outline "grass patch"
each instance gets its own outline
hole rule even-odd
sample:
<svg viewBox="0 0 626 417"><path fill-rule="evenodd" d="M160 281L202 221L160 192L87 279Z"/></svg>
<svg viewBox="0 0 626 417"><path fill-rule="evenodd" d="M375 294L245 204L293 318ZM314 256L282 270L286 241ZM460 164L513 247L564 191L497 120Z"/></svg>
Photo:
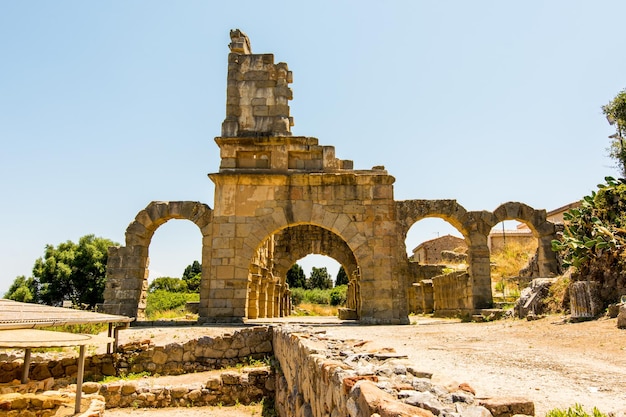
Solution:
<svg viewBox="0 0 626 417"><path fill-rule="evenodd" d="M568 307L566 301L569 297L566 297L570 282L569 276L559 276L555 283L553 283L550 287L548 296L545 301L546 305L548 311L552 312L557 313L565 311Z"/></svg>
<svg viewBox="0 0 626 417"><path fill-rule="evenodd" d="M567 409L553 409L547 412L546 417L607 417L607 415L601 412L595 407L593 409L592 414L587 413L580 404L575 404L574 406Z"/></svg>
<svg viewBox="0 0 626 417"><path fill-rule="evenodd" d="M121 380L132 380L141 379L152 375L148 372L144 371L145 372L135 373L123 374L119 376L106 376L99 382L102 383L109 383Z"/></svg>
<svg viewBox="0 0 626 417"><path fill-rule="evenodd" d="M86 323L84 324L70 324L66 325L58 326L47 327L46 330L74 333L93 334L93 335L102 333L108 329L108 323Z"/></svg>
<svg viewBox="0 0 626 417"><path fill-rule="evenodd" d="M537 247L536 241L520 243L516 241L509 242L502 248L493 252L490 257L492 282L494 293L500 293L508 299L509 297L518 298L520 290L517 283L507 278L519 276L519 272L525 267L535 254Z"/></svg>
<svg viewBox="0 0 626 417"><path fill-rule="evenodd" d="M155 290L154 292L148 293L145 312L148 319L151 320L156 320L168 318L177 318L186 315L185 308L185 304L188 302L199 301L199 293L190 293L172 292L164 290ZM167 313L163 312L170 311Z"/></svg>
<svg viewBox="0 0 626 417"><path fill-rule="evenodd" d="M295 307L293 316L337 316L338 312L338 307L327 304L302 303Z"/></svg>

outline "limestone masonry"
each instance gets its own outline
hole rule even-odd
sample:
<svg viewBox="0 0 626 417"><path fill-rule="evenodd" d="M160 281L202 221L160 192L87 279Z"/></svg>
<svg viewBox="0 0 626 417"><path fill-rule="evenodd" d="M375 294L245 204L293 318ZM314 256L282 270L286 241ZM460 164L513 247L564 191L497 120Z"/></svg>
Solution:
<svg viewBox="0 0 626 417"><path fill-rule="evenodd" d="M538 266L540 276L549 277L557 272L557 261L549 246L555 234L555 225L547 220L545 210L536 210L522 203L512 202L503 204L494 211L467 211L454 200L417 200L395 201L393 191L394 178L382 167L355 171L352 161L336 159L334 147L320 145L317 138L291 135L292 120L288 103L293 97L289 86L293 77L286 63L275 64L273 54L253 54L249 39L240 30L233 30L228 61L226 116L220 137L215 138L221 157L219 171L208 175L215 185L214 208L199 202L152 202L136 216L126 231L125 247L110 247L103 312L144 318L148 271L148 249L155 230L170 219L186 219L196 224L202 233L202 278L199 309L199 322L241 322L248 318L280 317L290 314L290 292L285 280L287 271L297 260L311 253L325 255L336 259L350 276L348 300L343 316L371 324L407 324L410 300L416 293L412 286L420 276L407 257L405 243L406 234L414 223L427 217L440 217L458 229L467 244L468 270L466 274L433 281L435 310L468 312L492 306L488 236L491 228L503 220L518 220L528 225L538 242Z"/></svg>

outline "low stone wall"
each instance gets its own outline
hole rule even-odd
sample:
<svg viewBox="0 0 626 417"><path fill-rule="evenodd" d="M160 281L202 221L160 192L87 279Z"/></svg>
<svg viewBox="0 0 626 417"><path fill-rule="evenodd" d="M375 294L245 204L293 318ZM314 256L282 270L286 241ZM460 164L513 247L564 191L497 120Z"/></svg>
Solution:
<svg viewBox="0 0 626 417"><path fill-rule="evenodd" d="M122 380L104 384L89 382L83 384L83 392L89 394L98 394L104 398L106 409L120 407L149 408L202 406L209 405L227 405L259 403L264 397L274 397L274 379L270 366L243 368L233 371L226 371L220 374L210 376L204 383L173 385L164 386L141 380Z"/></svg>
<svg viewBox="0 0 626 417"><path fill-rule="evenodd" d="M410 308L411 311L418 314L429 314L433 312L434 308L434 296L432 280L421 280L420 282L412 284L413 296L411 297Z"/></svg>
<svg viewBox="0 0 626 417"><path fill-rule="evenodd" d="M434 312L436 316L450 316L465 312L470 312L473 308L471 280L468 272L455 272L453 273L437 276L432 279L433 284Z"/></svg>
<svg viewBox="0 0 626 417"><path fill-rule="evenodd" d="M165 346L152 346L149 341L132 343L120 346L117 353L90 356L85 359L85 380L97 381L106 376L119 376L145 372L150 374L169 375L206 371L234 366L250 358L259 359L272 355L272 330L266 326L260 326L241 329L215 337L204 337L182 343L172 343ZM56 379L75 378L78 370L76 358L62 358L64 359L31 363L29 375L31 380L44 380L51 377ZM21 378L23 360L18 360L0 362L0 384Z"/></svg>
<svg viewBox="0 0 626 417"><path fill-rule="evenodd" d="M19 393L3 394L0 398L0 417L48 417L55 416L94 417L99 417L104 414L105 406L104 399L98 395L86 395L81 398L81 412L74 415L75 401L75 395L66 392L52 391L40 393L29 393L23 394Z"/></svg>
<svg viewBox="0 0 626 417"><path fill-rule="evenodd" d="M523 399L477 399L473 388L466 383L452 383L447 386L432 383L431 374L421 371L404 356L386 349L376 352L367 349L367 343L362 341L333 339L322 332L315 333L310 329L283 326L274 330L274 341L275 355L280 364L276 377L276 391L275 404L278 415L284 417L370 416L376 414L383 416L405 415L427 417L438 415L509 417L514 414L534 415L534 403Z"/></svg>

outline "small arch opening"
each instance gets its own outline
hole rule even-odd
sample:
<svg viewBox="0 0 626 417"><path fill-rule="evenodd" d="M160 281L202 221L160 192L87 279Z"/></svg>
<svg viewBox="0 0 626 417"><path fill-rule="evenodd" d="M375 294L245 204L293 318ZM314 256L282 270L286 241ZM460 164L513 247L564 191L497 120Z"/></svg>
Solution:
<svg viewBox="0 0 626 417"><path fill-rule="evenodd" d="M201 265L202 247L202 235L196 224L186 220L172 219L157 228L151 240L148 250L149 257L148 268L148 292L146 296L146 317L151 320L166 317L170 319L194 319L198 317L192 313L193 307L190 311L186 310L186 303L199 303L199 276L184 276L187 268L196 264ZM194 285L197 280L198 285Z"/></svg>
<svg viewBox="0 0 626 417"><path fill-rule="evenodd" d="M467 253L467 244L461 233L453 226L448 222L440 218L426 218L416 222L409 230L405 242L406 250L410 261L422 265L444 265L453 266L463 269L467 267L465 259L463 255Z"/></svg>
<svg viewBox="0 0 626 417"><path fill-rule="evenodd" d="M492 228L488 237L488 245L490 252L490 265L492 288L494 302L506 304L514 302L519 298L521 290L528 286L533 277L537 272L537 258L538 238L532 230L526 223L515 220L506 220L497 224Z"/></svg>

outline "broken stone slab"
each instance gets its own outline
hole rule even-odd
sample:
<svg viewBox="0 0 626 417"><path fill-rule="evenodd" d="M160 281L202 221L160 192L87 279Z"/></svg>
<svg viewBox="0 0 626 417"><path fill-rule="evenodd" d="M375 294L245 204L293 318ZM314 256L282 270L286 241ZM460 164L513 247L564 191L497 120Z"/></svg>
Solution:
<svg viewBox="0 0 626 417"><path fill-rule="evenodd" d="M517 414L532 416L535 416L535 408L533 402L523 398L513 397L503 397L501 398L492 398L482 399L478 401L478 405L485 407L494 417L511 417Z"/></svg>
<svg viewBox="0 0 626 417"><path fill-rule="evenodd" d="M617 327L620 329L626 329L626 304L621 304L619 308L619 312L617 316Z"/></svg>
<svg viewBox="0 0 626 417"><path fill-rule="evenodd" d="M454 412L455 410L442 404L437 397L433 394L429 392L419 392L414 391L410 392L406 392L406 397L402 400L407 404L421 408L429 411L438 416L445 412Z"/></svg>
<svg viewBox="0 0 626 417"><path fill-rule="evenodd" d="M373 354L374 358L383 361L391 359L408 359L408 357L406 354L402 354L394 352L377 352Z"/></svg>
<svg viewBox="0 0 626 417"><path fill-rule="evenodd" d="M430 411L404 403L398 402L395 397L379 389L372 381L359 381L353 388L350 393L350 397L353 401L359 416L370 416L377 412L381 417L402 416L433 417L435 415Z"/></svg>

